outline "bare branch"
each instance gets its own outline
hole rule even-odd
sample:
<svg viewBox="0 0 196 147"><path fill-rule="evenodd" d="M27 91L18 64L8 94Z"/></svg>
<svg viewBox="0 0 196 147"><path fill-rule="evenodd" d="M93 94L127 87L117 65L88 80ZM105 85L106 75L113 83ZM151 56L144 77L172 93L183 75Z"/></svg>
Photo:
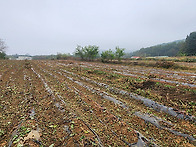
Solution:
<svg viewBox="0 0 196 147"><path fill-rule="evenodd" d="M0 52L5 52L6 48L7 50L7 45L5 43L1 38L0 40Z"/></svg>

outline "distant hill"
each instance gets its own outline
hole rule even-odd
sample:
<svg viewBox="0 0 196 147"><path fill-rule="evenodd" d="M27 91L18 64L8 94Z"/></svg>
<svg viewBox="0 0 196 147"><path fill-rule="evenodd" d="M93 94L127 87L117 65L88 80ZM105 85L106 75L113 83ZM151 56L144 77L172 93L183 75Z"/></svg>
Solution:
<svg viewBox="0 0 196 147"><path fill-rule="evenodd" d="M147 57L152 56L176 56L179 52L182 47L182 46L185 41L184 39L182 40L177 40L172 42L166 43L161 44L145 48L141 48L141 49L130 54L133 56L143 56Z"/></svg>

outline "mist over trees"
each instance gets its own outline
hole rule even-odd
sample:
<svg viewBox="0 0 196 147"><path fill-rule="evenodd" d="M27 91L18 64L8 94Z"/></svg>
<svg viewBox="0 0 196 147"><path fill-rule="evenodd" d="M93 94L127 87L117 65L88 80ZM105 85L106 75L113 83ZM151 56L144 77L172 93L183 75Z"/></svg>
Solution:
<svg viewBox="0 0 196 147"><path fill-rule="evenodd" d="M132 53L133 56L147 57L152 56L174 56L178 55L178 54L184 43L184 40L180 40L178 41L173 42L169 43L166 43L158 45L145 48L142 48L138 51Z"/></svg>
<svg viewBox="0 0 196 147"><path fill-rule="evenodd" d="M5 53L6 48L7 50L7 45L5 43L1 38L0 40L0 59L5 59L6 54Z"/></svg>
<svg viewBox="0 0 196 147"><path fill-rule="evenodd" d="M165 43L158 45L145 48L142 48L138 51L136 51L130 54L133 56L147 57L152 56L195 56L196 54L196 32L192 32L193 33L189 33L191 34L187 36L186 40L180 40L168 43Z"/></svg>

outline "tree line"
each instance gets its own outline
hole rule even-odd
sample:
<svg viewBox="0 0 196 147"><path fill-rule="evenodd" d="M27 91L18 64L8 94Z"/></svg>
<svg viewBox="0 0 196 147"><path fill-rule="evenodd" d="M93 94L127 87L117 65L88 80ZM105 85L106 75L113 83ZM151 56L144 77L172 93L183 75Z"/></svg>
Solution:
<svg viewBox="0 0 196 147"><path fill-rule="evenodd" d="M142 48L138 51L131 53L129 57L134 56L146 57L151 56L196 56L196 32L192 32L187 36L185 40L181 40L169 43L165 43L160 45L153 46L145 48ZM102 62L110 62L114 60L122 61L121 60L122 58L125 54L125 49L117 46L113 52L111 49L104 51L103 50L101 54L99 54L99 46L94 45L90 45L82 47L83 46L78 45L74 53L75 57L79 57L81 60L92 61L96 58L101 57ZM0 38L0 59L4 59L6 58L6 54L5 52L7 48L7 46L4 41ZM54 56L49 57L52 59L64 60L69 58L71 54L65 54L57 53L57 54L54 58ZM37 57L38 59L41 57Z"/></svg>
<svg viewBox="0 0 196 147"><path fill-rule="evenodd" d="M78 45L76 48L75 54L76 56L81 58L81 60L93 61L95 58L99 57L99 47L95 45L84 46L84 47ZM119 48L118 45L115 49L117 50L114 52L110 49L106 51L103 51L101 54L101 58L102 62L106 62L111 61L115 59L118 59L116 60L121 61L122 55L123 57L125 55L124 50L126 49L122 48Z"/></svg>
<svg viewBox="0 0 196 147"><path fill-rule="evenodd" d="M181 47L184 43L183 39L182 41L180 41L168 43L158 45L145 48L142 48L138 51L132 53L133 56L147 57L160 56L176 56L181 48Z"/></svg>
<svg viewBox="0 0 196 147"><path fill-rule="evenodd" d="M193 33L189 33L191 34L187 36L185 40L180 40L169 43L166 43L158 45L145 48L142 48L138 51L131 53L132 56L139 56L143 57L156 56L196 56L196 32L192 32Z"/></svg>
<svg viewBox="0 0 196 147"><path fill-rule="evenodd" d="M119 61L121 61L121 58L125 55L124 50L126 49L122 48L119 48L118 46L114 49L117 51L114 52L110 49L106 51L103 51L101 54L102 63L103 62L108 62L113 60L116 59Z"/></svg>

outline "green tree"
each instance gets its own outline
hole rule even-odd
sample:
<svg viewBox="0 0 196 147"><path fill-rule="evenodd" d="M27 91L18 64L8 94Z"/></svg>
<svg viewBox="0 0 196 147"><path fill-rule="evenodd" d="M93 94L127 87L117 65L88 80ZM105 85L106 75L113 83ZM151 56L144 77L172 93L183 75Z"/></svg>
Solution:
<svg viewBox="0 0 196 147"><path fill-rule="evenodd" d="M114 49L116 49L115 56L118 61L121 61L121 57L125 55L124 50L126 49L122 48L119 48L118 46Z"/></svg>
<svg viewBox="0 0 196 147"><path fill-rule="evenodd" d="M93 46L89 45L90 46L86 46L84 47L85 55L86 59L91 61L95 59L97 56L99 52L99 47L94 45Z"/></svg>
<svg viewBox="0 0 196 147"><path fill-rule="evenodd" d="M93 46L89 45L89 46L82 47L78 45L76 48L75 55L78 56L83 60L87 60L91 61L95 59L98 55L99 51L99 47L94 45Z"/></svg>
<svg viewBox="0 0 196 147"><path fill-rule="evenodd" d="M183 46L182 53L183 53L188 56L192 56L196 55L196 32L191 32L193 33L189 33L191 34L187 36L184 47Z"/></svg>
<svg viewBox="0 0 196 147"><path fill-rule="evenodd" d="M85 57L85 52L84 48L78 45L77 45L75 53L76 56L79 56L83 61Z"/></svg>
<svg viewBox="0 0 196 147"><path fill-rule="evenodd" d="M106 51L103 51L101 54L102 62L108 62L109 60L112 61L115 57L115 56L111 49L110 49Z"/></svg>

